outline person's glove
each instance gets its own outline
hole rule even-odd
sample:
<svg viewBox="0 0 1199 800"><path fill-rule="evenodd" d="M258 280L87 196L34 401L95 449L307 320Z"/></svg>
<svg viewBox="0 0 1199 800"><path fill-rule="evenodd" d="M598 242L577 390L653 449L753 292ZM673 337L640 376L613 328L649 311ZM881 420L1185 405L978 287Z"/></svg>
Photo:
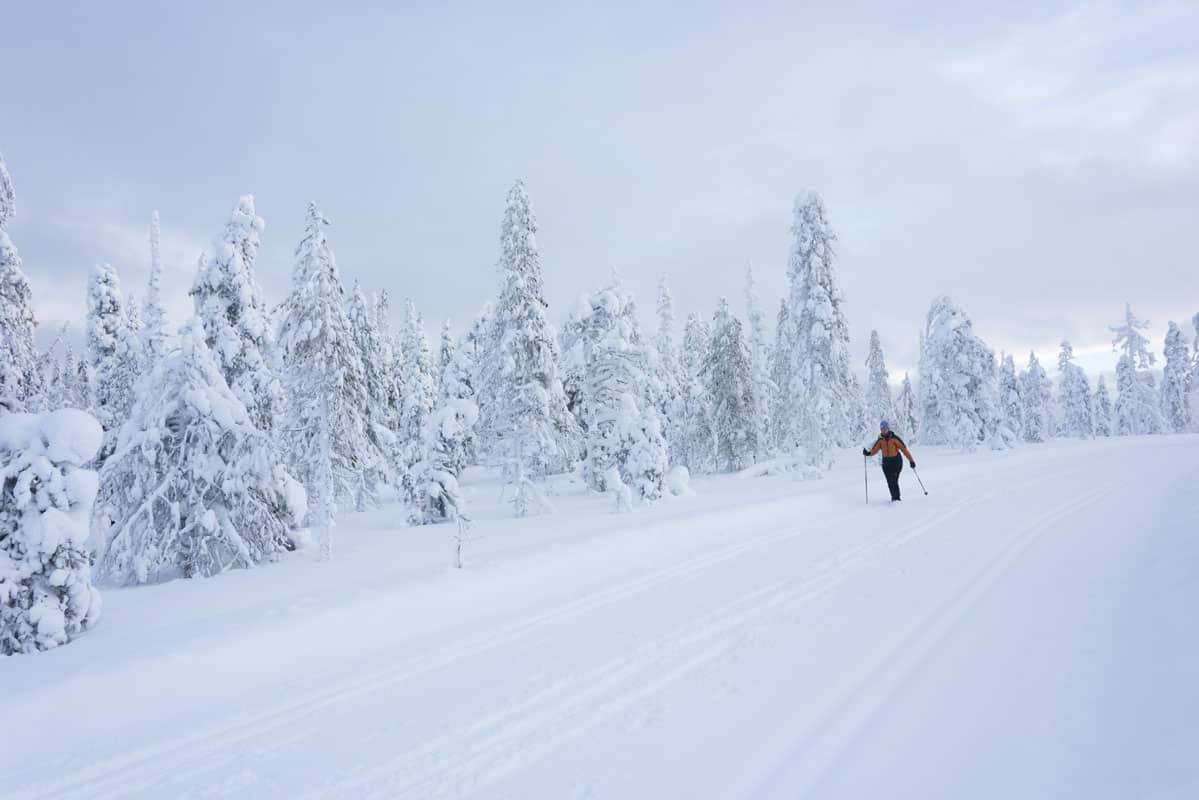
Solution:
<svg viewBox="0 0 1199 800"><path fill-rule="evenodd" d="M865 448L862 449L862 454L865 456L869 456L869 451Z"/></svg>
<svg viewBox="0 0 1199 800"><path fill-rule="evenodd" d="M914 460L910 460L909 463L911 468L914 469L916 468L916 464Z"/></svg>

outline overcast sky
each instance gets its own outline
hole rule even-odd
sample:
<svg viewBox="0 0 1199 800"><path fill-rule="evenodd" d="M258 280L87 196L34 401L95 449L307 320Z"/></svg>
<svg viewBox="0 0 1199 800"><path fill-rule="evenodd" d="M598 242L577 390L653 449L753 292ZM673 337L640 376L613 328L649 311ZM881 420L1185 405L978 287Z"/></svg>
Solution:
<svg viewBox="0 0 1199 800"><path fill-rule="evenodd" d="M266 223L258 275L272 304L284 297L307 201L316 200L334 224L329 233L345 281L413 298L431 326L451 316L461 329L495 291L498 230L505 192L516 177L525 178L540 222L545 281L554 321L617 266L649 315L658 274L670 275L680 323L691 310L710 315L720 294L741 308L745 265L754 263L771 320L784 287L792 201L801 190L822 192L840 239L838 269L859 362L871 328L879 329L893 374L916 364L917 335L932 297L947 293L962 305L991 346L1054 361L1058 342L1068 336L1093 370L1114 365L1107 326L1120 319L1125 300L1152 323L1156 349L1170 318L1186 325L1199 308L1199 3L716 3L698 2L562 3L86 3L10 2L3 10L0 145L16 184L19 212L9 231L22 254L43 328L83 319L86 272L98 261L117 265L126 288L142 293L148 266L147 228L151 209L161 211L172 322L182 322L197 254L219 231L239 194L253 193Z"/></svg>

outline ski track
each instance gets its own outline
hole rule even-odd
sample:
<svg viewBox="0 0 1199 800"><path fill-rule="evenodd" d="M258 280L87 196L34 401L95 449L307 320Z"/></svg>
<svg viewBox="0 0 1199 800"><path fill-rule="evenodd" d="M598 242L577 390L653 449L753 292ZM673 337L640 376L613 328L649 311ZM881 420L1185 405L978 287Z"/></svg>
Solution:
<svg viewBox="0 0 1199 800"><path fill-rule="evenodd" d="M290 727L299 719L318 713L325 708L441 668L459 660L500 647L546 627L636 595L665 583L692 578L747 552L831 527L858 515L850 513L802 530L776 531L702 553L697 556L577 598L554 609L511 624L494 633L476 637L424 657L408 660L401 665L376 671L359 680L312 694L263 712L243 715L226 725L219 725L163 743L108 759L44 784L28 783L15 789L12 798L121 798L153 786L163 778L206 771L210 757L270 733Z"/></svg>
<svg viewBox="0 0 1199 800"><path fill-rule="evenodd" d="M818 713L805 715L805 721L785 733L750 772L722 796L731 798L784 796L789 797L816 796L822 781L854 742L908 681L965 618L968 611L1052 525L1110 492L1113 487L1107 485L1061 505L1025 524L942 595L932 608L918 615L882 644L865 663L829 691ZM785 777L783 785L772 786L772 780Z"/></svg>
<svg viewBox="0 0 1199 800"><path fill-rule="evenodd" d="M819 561L804 579L779 581L746 594L633 651L581 673L577 673L508 706L500 712L458 731L453 731L370 770L343 781L327 783L300 797L427 798L465 795L533 763L588 730L640 705L644 700L739 649L745 625L778 609L794 610L837 587L880 554L899 547L986 498L979 497L936 512L932 516Z"/></svg>
<svg viewBox="0 0 1199 800"><path fill-rule="evenodd" d="M736 651L744 635L737 634L746 624L781 608L791 611L839 586L878 555L894 549L934 529L967 508L995 497L993 492L937 509L911 524L834 553L806 570L804 578L779 581L737 598L677 629L597 668L567 676L463 728L452 731L369 770L314 788L303 797L456 797L474 791L540 759L593 726L617 716L682 679ZM340 703L350 701L513 642L548 627L672 582L689 580L746 553L826 529L858 516L856 511L803 529L779 531L742 540L589 594L496 631L369 674L360 679L150 747L113 757L46 782L28 782L14 790L11 798L123 798L143 792L179 791L188 778L210 773L233 774L235 760L254 760L319 734L318 729L296 724ZM877 661L853 686L872 680L886 660ZM853 690L837 689L832 715ZM1037 519L1052 520L1069 511L1057 510ZM884 651L890 655L903 646L902 640ZM829 760L840 751L832 747Z"/></svg>

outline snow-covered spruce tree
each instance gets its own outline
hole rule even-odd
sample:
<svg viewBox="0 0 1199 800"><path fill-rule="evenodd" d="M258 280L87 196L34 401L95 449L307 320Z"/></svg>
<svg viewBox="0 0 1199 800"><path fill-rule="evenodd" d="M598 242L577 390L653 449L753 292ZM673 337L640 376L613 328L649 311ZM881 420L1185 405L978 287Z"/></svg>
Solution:
<svg viewBox="0 0 1199 800"><path fill-rule="evenodd" d="M403 411L403 360L398 337L392 331L389 295L385 289L375 296L373 310L377 337L381 353L382 365L380 369L385 389L382 416L388 429L396 435L396 449L387 456L393 472L392 481L401 483L404 470L402 447L403 443L399 436Z"/></svg>
<svg viewBox="0 0 1199 800"><path fill-rule="evenodd" d="M478 312L470 328L464 336L460 350L464 353L469 362L475 366L473 385L478 386L478 379L482 364L487 354L493 351L494 347L491 340L495 332L494 317L494 307L492 301L487 301Z"/></svg>
<svg viewBox="0 0 1199 800"><path fill-rule="evenodd" d="M1059 410L1058 415L1060 435L1068 437L1089 438L1094 435L1094 424L1091 393L1089 382L1084 370L1074 362L1074 355L1071 343L1063 340L1059 357Z"/></svg>
<svg viewBox="0 0 1199 800"><path fill-rule="evenodd" d="M615 273L611 285L581 298L563 327L561 338L568 402L585 436L586 454L583 465L584 480L596 491L612 491L611 476L618 473L622 483L636 484L639 496L652 501L660 497L665 470L650 469L650 478L638 477L629 464L633 446L648 437L654 447L663 442L658 406L666 392L661 384L657 350L643 340L633 295L624 289Z"/></svg>
<svg viewBox="0 0 1199 800"><path fill-rule="evenodd" d="M852 392L848 325L841 307L843 302L834 271L836 237L828 221L824 204L819 195L813 193L796 201L792 231L794 239L788 270L789 285L787 330L780 332L780 349L776 355L785 365L781 371L788 382L778 386L777 413L781 418L782 446L786 452L803 447L812 466L831 466L833 449L850 443L858 402Z"/></svg>
<svg viewBox="0 0 1199 800"><path fill-rule="evenodd" d="M630 493L646 502L654 502L662 497L668 465L668 449L656 409L639 405L633 393L626 393L622 397L615 429L617 434L617 453L616 464L622 484L629 489ZM608 490L619 489L609 485Z"/></svg>
<svg viewBox="0 0 1199 800"><path fill-rule="evenodd" d="M1195 337L1192 350L1193 362L1188 378L1188 395L1192 428L1199 433L1199 312L1192 317L1192 324L1195 331Z"/></svg>
<svg viewBox="0 0 1199 800"><path fill-rule="evenodd" d="M1000 414L997 370L994 353L974 334L970 320L947 296L935 299L928 315L924 333L920 380L921 412L920 442L926 444L944 444L968 450L984 442L995 448L1010 447L1016 434L1007 429Z"/></svg>
<svg viewBox="0 0 1199 800"><path fill-rule="evenodd" d="M680 361L680 393L671 416L671 462L687 467L691 474L708 474L716 470L716 437L711 396L703 380L701 372L709 350L711 331L708 323L693 312L686 322Z"/></svg>
<svg viewBox="0 0 1199 800"><path fill-rule="evenodd" d="M873 444L877 437L878 423L868 419L869 415L866 393L856 373L851 372L849 389L850 403L850 416L849 421L851 438L855 441L860 441L867 445Z"/></svg>
<svg viewBox="0 0 1199 800"><path fill-rule="evenodd" d="M894 403L896 418L892 423L893 429L899 432L901 436L916 441L918 434L918 423L916 407L916 399L908 373L905 373L900 391Z"/></svg>
<svg viewBox="0 0 1199 800"><path fill-rule="evenodd" d="M599 341L586 343L583 358L585 371L582 396L586 399L576 405L581 410L587 454L583 460L583 476L588 486L598 492L613 489L607 485L608 470L615 468L620 474L623 460L628 454L621 451L623 428L626 422L621 415L627 411L623 403L625 397L639 391L639 381L645 379L645 351L629 342L627 326L618 317L607 330L601 329Z"/></svg>
<svg viewBox="0 0 1199 800"><path fill-rule="evenodd" d="M1116 431L1119 435L1157 434L1162 432L1163 424L1160 409L1160 401L1151 368L1155 362L1155 355L1150 351L1148 339L1140 332L1148 327L1149 323L1138 319L1131 310L1130 305L1126 304L1125 320L1122 324L1109 327L1114 334L1113 348L1122 354L1117 364L1117 396L1114 407Z"/></svg>
<svg viewBox="0 0 1199 800"><path fill-rule="evenodd" d="M752 464L758 448L756 437L757 426L754 418L753 379L750 353L745 343L740 320L730 313L727 300L721 298L713 320L711 340L706 358L701 369L701 377L710 395L718 468L725 471L740 470Z"/></svg>
<svg viewBox="0 0 1199 800"><path fill-rule="evenodd" d="M425 421L435 408L437 397L437 383L433 358L422 317L418 314L412 301L407 300L401 346L404 358L403 408L399 435L406 454L406 474L413 477L416 464L422 460ZM416 501L415 485L411 479L403 483L410 504Z"/></svg>
<svg viewBox="0 0 1199 800"><path fill-rule="evenodd" d="M438 398L442 395L442 379L454 358L456 351L456 343L453 332L451 321L447 318L441 326L437 360L434 372Z"/></svg>
<svg viewBox="0 0 1199 800"><path fill-rule="evenodd" d="M156 209L152 214L150 233L151 264L145 297L143 301L141 343L144 358L149 370L165 353L166 347L165 314L161 300L160 287L163 268L161 258L159 213Z"/></svg>
<svg viewBox="0 0 1199 800"><path fill-rule="evenodd" d="M566 402L585 437L591 437L590 425L595 416L596 390L608 391L602 402L611 411L619 405L621 392L639 392L650 377L650 355L641 336L633 295L624 289L615 271L608 286L581 296L562 326L560 337L562 387L566 394ZM595 350L609 335L614 335L628 364L620 369L621 385L617 390L594 385ZM589 480L590 485L598 488L596 480Z"/></svg>
<svg viewBox="0 0 1199 800"><path fill-rule="evenodd" d="M771 376L771 366L772 356L758 290L752 266L747 266L745 292L750 357L753 388L753 414L756 425L755 437L757 444L756 461L764 458L770 450L770 438L773 427L772 421L773 403L778 393Z"/></svg>
<svg viewBox="0 0 1199 800"><path fill-rule="evenodd" d="M78 403L75 407L86 410L95 415L93 404L94 391L93 389L95 382L93 370L86 355L78 359L76 377L74 388L78 395Z"/></svg>
<svg viewBox="0 0 1199 800"><path fill-rule="evenodd" d="M254 272L254 264L265 222L256 214L252 195L245 195L239 199L220 239L214 243L210 256L201 260L190 294L193 298L195 311L204 324L208 344L229 386L246 407L255 426L269 432L274 426L281 402L281 386L273 371L274 345L269 314Z"/></svg>
<svg viewBox="0 0 1199 800"><path fill-rule="evenodd" d="M146 370L146 360L143 344L143 324L139 305L133 293L129 292L125 308L125 334L121 344L122 358L125 364L125 370L131 377L134 384Z"/></svg>
<svg viewBox="0 0 1199 800"><path fill-rule="evenodd" d="M363 473L374 469L380 457L366 431L369 423L366 413L368 398L364 369L345 307L345 290L324 230L329 223L313 202L309 204L304 236L297 247L292 289L284 305L279 341L284 368L285 412L280 425L280 437L291 471L308 491L311 524L320 531L321 558L331 558L333 514L339 508L355 502L365 481Z"/></svg>
<svg viewBox="0 0 1199 800"><path fill-rule="evenodd" d="M1006 428L1021 436L1026 429L1025 422L1025 405L1021 383L1017 375L1014 363L1014 359L1011 354L1005 354L1002 359L999 374L998 397L1000 414Z"/></svg>
<svg viewBox="0 0 1199 800"><path fill-rule="evenodd" d="M54 360L53 377L46 387L46 409L71 408L87 407L85 403L81 403L78 392L77 383L78 362L70 342L63 340L63 354ZM70 323L64 325L60 337L64 337Z"/></svg>
<svg viewBox="0 0 1199 800"><path fill-rule="evenodd" d="M1189 431L1191 427L1191 410L1188 395L1188 386L1189 374L1192 368L1192 359L1190 349L1179 326L1174 322L1170 322L1164 344L1165 365L1164 365L1161 389L1161 410L1165 428L1168 432L1181 433Z"/></svg>
<svg viewBox="0 0 1199 800"><path fill-rule="evenodd" d="M462 456L472 435L471 431L478 417L478 409L470 399L450 398L442 400L440 405L425 418L422 445L423 457L413 468L416 502L412 510L412 521L418 524L433 524L444 521L467 520L467 508L465 499L458 482L462 467Z"/></svg>
<svg viewBox="0 0 1199 800"><path fill-rule="evenodd" d="M871 330L869 351L866 363L868 374L868 383L866 393L867 419L876 427L880 421L886 420L896 424L896 416L889 383L889 376L877 331Z"/></svg>
<svg viewBox="0 0 1199 800"><path fill-rule="evenodd" d="M661 386L661 400L658 410L663 421L668 420L680 393L679 362L674 336L675 330L675 317L673 300L667 280L667 276L664 274L659 278L657 300L657 327L654 340L654 347L656 351L657 379Z"/></svg>
<svg viewBox="0 0 1199 800"><path fill-rule="evenodd" d="M1026 442L1037 443L1047 441L1052 433L1052 419L1050 410L1051 396L1051 383L1046 372L1037 358L1035 352L1030 351L1028 365L1021 375L1021 393L1024 404L1024 422L1023 437Z"/></svg>
<svg viewBox="0 0 1199 800"><path fill-rule="evenodd" d="M439 405L444 406L451 401L469 401L474 408L474 417L464 429L461 437L452 441L457 449L448 450L449 464L453 467L455 476L468 465L476 462L476 447L474 429L478 414L475 398L474 378L477 368L471 356L472 348L468 335L460 344L453 339L448 320L443 333L443 355L445 366L440 376L438 396Z"/></svg>
<svg viewBox="0 0 1199 800"><path fill-rule="evenodd" d="M362 511L379 506L379 486L391 478L390 462L387 456L397 450L397 436L389 429L386 415L388 363L384 357L372 314L360 286L355 281L348 309L352 336L362 363L367 399L363 415L366 425L365 432L373 447L371 456L375 456L372 463L365 463L360 473L361 481L355 502L356 510Z"/></svg>
<svg viewBox="0 0 1199 800"><path fill-rule="evenodd" d="M775 341L771 351L771 377L775 392L770 402L772 410L771 426L767 450L781 451L791 425L783 418L784 412L783 394L785 389L791 387L792 364L789 356L791 344L796 336L790 316L789 299L785 297L780 300L779 309L776 315Z"/></svg>
<svg viewBox="0 0 1199 800"><path fill-rule="evenodd" d="M7 225L15 213L15 192L2 155L0 155L0 399L6 398L23 406L36 400L44 390L39 356L35 343L36 319L33 312L30 285L23 271L20 257L7 232Z"/></svg>
<svg viewBox="0 0 1199 800"><path fill-rule="evenodd" d="M63 324L47 349L39 354L42 393L35 401L25 408L25 411L52 410L69 406L65 399L68 388L63 375L63 356L58 355L60 346L65 346L65 339L70 328L70 322Z"/></svg>
<svg viewBox="0 0 1199 800"><path fill-rule="evenodd" d="M1098 437L1109 437L1113 435L1115 430L1113 416L1112 404L1105 377L1101 375L1098 379L1093 405L1094 425L1094 434Z"/></svg>
<svg viewBox="0 0 1199 800"><path fill-rule="evenodd" d="M93 270L89 279L87 311L87 337L88 355L93 378L91 388L91 407L106 434L105 442L98 457L100 463L110 453L116 437L116 431L128 416L133 403L136 376L130 372L132 362L128 354L131 337L127 328L127 318L122 304L119 278L115 269L104 263Z"/></svg>
<svg viewBox="0 0 1199 800"><path fill-rule="evenodd" d="M558 350L554 332L547 320L540 260L536 239L537 224L523 182L518 181L509 192L501 230L501 255L498 264L503 281L496 306L489 351L482 363L479 400L481 441L487 453L504 464L508 481L518 486L514 502L518 516L528 514L533 497L532 477L571 468L576 457L579 433L574 417L569 412L557 370Z"/></svg>
<svg viewBox="0 0 1199 800"><path fill-rule="evenodd" d="M128 422L121 428L116 450L104 464L93 526L112 525L98 532L105 541L100 573L114 584L139 584L185 577L207 577L232 568L246 568L273 559L292 546L290 536L307 507L301 488L274 458L268 435L253 425L244 406L227 385L205 341L207 335L199 318L193 318L180 330L178 348L162 358L139 386L138 398Z"/></svg>
<svg viewBox="0 0 1199 800"><path fill-rule="evenodd" d="M81 467L94 458L104 435L94 417L75 409L61 409L41 414L0 413L0 654L9 655L50 649L62 645L96 623L101 610L100 596L91 582L91 560L85 545L88 535L88 522L97 488L96 474Z"/></svg>

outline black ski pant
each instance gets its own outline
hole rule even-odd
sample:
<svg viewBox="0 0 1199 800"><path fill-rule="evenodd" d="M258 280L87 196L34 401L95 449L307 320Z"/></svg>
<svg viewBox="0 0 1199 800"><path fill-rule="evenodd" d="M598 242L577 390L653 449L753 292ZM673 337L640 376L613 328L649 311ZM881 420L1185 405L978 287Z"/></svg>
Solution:
<svg viewBox="0 0 1199 800"><path fill-rule="evenodd" d="M896 501L900 500L899 476L903 468L903 458L899 455L892 457L882 457L882 469L886 478L892 501Z"/></svg>

